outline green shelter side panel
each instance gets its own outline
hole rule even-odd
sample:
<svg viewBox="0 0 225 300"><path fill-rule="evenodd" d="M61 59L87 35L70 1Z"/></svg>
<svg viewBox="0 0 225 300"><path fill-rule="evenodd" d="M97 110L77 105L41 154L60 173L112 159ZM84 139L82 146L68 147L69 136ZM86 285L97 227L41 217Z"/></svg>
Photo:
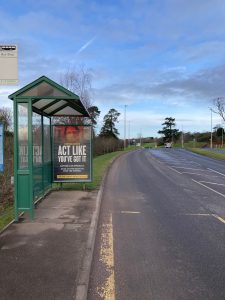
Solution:
<svg viewBox="0 0 225 300"><path fill-rule="evenodd" d="M50 161L49 163L45 163L43 166L44 170L44 190L48 190L51 186L52 180L52 164Z"/></svg>
<svg viewBox="0 0 225 300"><path fill-rule="evenodd" d="M30 175L18 175L18 183L17 200L17 207L18 209L25 208L29 209L31 205L30 202L30 181L29 179Z"/></svg>
<svg viewBox="0 0 225 300"><path fill-rule="evenodd" d="M43 194L43 190L42 173L42 165L38 165L40 166L34 166L33 169L33 186L34 200L35 202L36 198L37 198Z"/></svg>

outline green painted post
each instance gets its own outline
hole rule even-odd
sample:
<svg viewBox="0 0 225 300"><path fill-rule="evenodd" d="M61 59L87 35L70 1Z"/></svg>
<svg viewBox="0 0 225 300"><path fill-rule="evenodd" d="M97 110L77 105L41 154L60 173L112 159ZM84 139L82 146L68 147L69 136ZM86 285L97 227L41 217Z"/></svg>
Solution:
<svg viewBox="0 0 225 300"><path fill-rule="evenodd" d="M32 125L32 100L31 97L28 101L28 160L29 178L29 192L30 190L29 199L30 206L29 208L30 220L33 220L34 214L34 204L33 197L34 199L33 190L33 144Z"/></svg>
<svg viewBox="0 0 225 300"><path fill-rule="evenodd" d="M17 191L18 185L17 186L18 166L18 119L17 121L18 110L17 101L15 97L13 100L14 118L14 207L15 215L15 219L17 222L19 218L18 207L18 195Z"/></svg>

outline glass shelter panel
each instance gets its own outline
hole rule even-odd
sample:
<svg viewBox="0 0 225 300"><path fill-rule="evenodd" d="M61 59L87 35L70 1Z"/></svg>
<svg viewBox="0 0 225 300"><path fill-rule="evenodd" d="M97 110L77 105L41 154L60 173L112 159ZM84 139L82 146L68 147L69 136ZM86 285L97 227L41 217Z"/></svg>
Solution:
<svg viewBox="0 0 225 300"><path fill-rule="evenodd" d="M43 135L44 146L44 158L43 171L44 189L46 190L51 186L52 180L52 167L51 148L51 126L50 119L47 117L43 117Z"/></svg>
<svg viewBox="0 0 225 300"><path fill-rule="evenodd" d="M28 103L18 103L18 168L21 169L28 169Z"/></svg>
<svg viewBox="0 0 225 300"><path fill-rule="evenodd" d="M50 123L50 119L46 117L43 117L44 131L44 162L51 162L51 140Z"/></svg>
<svg viewBox="0 0 225 300"><path fill-rule="evenodd" d="M54 87L46 82L43 82L39 84L38 85L31 88L27 90L19 96L36 96L34 97L41 96L45 97L64 96L69 96L65 93L64 93L58 89Z"/></svg>
<svg viewBox="0 0 225 300"><path fill-rule="evenodd" d="M36 113L33 113L32 118L32 124L33 144L33 186L34 200L40 195L42 194L43 190L43 180L42 176L43 172L42 167L42 116Z"/></svg>

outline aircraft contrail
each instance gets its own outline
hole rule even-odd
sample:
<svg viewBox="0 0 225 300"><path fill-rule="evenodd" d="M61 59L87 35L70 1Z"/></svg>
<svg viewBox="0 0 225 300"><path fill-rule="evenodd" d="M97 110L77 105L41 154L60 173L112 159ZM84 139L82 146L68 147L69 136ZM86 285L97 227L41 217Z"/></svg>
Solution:
<svg viewBox="0 0 225 300"><path fill-rule="evenodd" d="M95 36L91 39L78 50L76 54L77 54L85 50L89 45L93 43L93 42L96 38L96 36Z"/></svg>

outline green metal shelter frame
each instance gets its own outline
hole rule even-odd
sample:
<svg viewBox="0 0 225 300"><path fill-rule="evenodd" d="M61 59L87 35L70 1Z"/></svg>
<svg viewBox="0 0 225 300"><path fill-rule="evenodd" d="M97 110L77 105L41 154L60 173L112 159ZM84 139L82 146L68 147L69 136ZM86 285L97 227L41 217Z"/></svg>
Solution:
<svg viewBox="0 0 225 300"><path fill-rule="evenodd" d="M25 86L9 96L9 99L13 100L14 104L14 188L15 210L15 217L18 221L20 211L28 211L32 220L34 213L34 206L35 202L46 194L52 188L52 144L51 121L52 117L66 117L70 116L91 117L78 96L45 76L43 76Z"/></svg>

